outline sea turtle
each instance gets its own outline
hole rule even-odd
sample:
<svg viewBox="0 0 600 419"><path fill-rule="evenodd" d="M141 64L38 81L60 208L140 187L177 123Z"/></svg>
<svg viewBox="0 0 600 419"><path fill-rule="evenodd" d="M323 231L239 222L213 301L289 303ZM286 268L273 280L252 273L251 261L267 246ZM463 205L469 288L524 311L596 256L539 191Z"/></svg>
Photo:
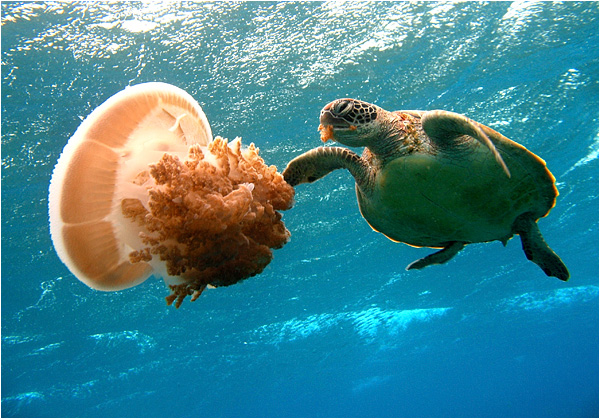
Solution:
<svg viewBox="0 0 600 419"><path fill-rule="evenodd" d="M525 255L547 274L566 281L570 274L562 261L545 242L537 224L538 219L547 215L555 203L558 192L554 184L555 180L542 159L494 130L459 114L442 110L389 112L375 105L354 99L336 99L321 110L319 130L323 141L331 139L349 147L366 147L361 157L349 149L338 147L318 147L291 160L282 175L291 186L316 181L336 169L347 168L355 179L358 204L362 215L372 228L394 241L416 246L443 249L410 264L406 269L420 269L433 264L442 264L454 257L466 244L498 240L505 244L515 233L520 236Z"/></svg>

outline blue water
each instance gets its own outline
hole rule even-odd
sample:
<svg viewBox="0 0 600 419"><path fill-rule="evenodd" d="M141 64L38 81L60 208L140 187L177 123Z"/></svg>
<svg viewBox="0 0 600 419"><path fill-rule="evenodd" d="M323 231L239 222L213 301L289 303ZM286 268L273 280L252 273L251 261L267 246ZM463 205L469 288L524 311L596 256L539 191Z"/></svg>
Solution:
<svg viewBox="0 0 600 419"><path fill-rule="evenodd" d="M226 416L462 416L599 416L598 242L599 10L598 2L534 3L353 3L27 3L2 2L2 98L1 416L187 416L221 417ZM340 170L311 185L298 186L295 207L283 214L292 238L262 274L230 287L207 291L193 304L187 299L179 310L165 306L166 287L158 277L132 289L114 293L95 292L76 280L55 255L47 228L47 191L52 169L63 147L85 116L124 86L150 81L168 82L186 90L201 103L216 134L257 144L265 160L282 170L291 158L320 144L317 128L320 108L337 97L356 97L389 109L444 109L463 113L517 141L543 158L556 177L560 195L550 215L538 223L546 239L570 269L572 277L567 283L546 276L523 256L519 240L470 245L446 265L406 273L405 266L431 251L394 243L369 228L358 212L351 175Z"/></svg>

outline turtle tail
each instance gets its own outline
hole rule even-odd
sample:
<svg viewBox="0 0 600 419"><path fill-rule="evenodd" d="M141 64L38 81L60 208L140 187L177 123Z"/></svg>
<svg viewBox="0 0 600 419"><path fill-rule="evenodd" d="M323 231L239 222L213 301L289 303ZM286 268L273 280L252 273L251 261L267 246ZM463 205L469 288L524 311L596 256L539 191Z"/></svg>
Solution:
<svg viewBox="0 0 600 419"><path fill-rule="evenodd" d="M513 231L520 236L522 243L523 250L527 258L538 265L548 276L556 277L563 281L567 281L570 276L569 271L561 259L548 245L545 241L539 229L536 221L530 213L526 213L518 216L513 225Z"/></svg>

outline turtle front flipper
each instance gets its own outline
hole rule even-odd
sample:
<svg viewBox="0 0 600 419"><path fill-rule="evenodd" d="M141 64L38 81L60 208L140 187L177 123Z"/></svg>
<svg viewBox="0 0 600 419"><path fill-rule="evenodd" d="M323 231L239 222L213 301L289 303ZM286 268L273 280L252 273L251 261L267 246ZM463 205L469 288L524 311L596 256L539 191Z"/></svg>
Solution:
<svg viewBox="0 0 600 419"><path fill-rule="evenodd" d="M285 180L292 186L296 186L303 183L311 183L325 176L336 169L348 169L357 182L362 188L370 185L372 176L370 167L367 162L351 150L340 147L318 147L302 154L289 162L286 168L282 173Z"/></svg>
<svg viewBox="0 0 600 419"><path fill-rule="evenodd" d="M443 249L439 251L417 260L413 262L406 267L406 270L417 269L421 269L433 264L443 264L447 262L455 256L458 252L464 248L465 243L461 242L451 242L450 244L446 245Z"/></svg>
<svg viewBox="0 0 600 419"><path fill-rule="evenodd" d="M527 258L538 265L548 276L553 276L563 281L567 281L570 276L569 271L561 259L548 245L545 241L538 227L537 223L529 213L518 216L513 225L513 231L520 236L522 243L523 250Z"/></svg>
<svg viewBox="0 0 600 419"><path fill-rule="evenodd" d="M463 135L467 135L475 139L488 148L494 156L497 162L502 168L508 177L512 175L494 144L482 129L479 124L463 115L447 111L439 110L425 112L422 116L421 121L423 129L430 139L442 147L453 145L456 140Z"/></svg>

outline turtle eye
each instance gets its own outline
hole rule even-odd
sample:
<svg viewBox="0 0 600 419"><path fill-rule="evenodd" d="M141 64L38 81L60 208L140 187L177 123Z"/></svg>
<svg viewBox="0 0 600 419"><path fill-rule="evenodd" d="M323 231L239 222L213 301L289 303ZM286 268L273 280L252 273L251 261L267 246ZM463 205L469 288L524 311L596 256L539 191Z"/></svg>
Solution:
<svg viewBox="0 0 600 419"><path fill-rule="evenodd" d="M343 116L345 115L353 109L353 102L348 100L341 100L332 106L332 113L336 116Z"/></svg>

